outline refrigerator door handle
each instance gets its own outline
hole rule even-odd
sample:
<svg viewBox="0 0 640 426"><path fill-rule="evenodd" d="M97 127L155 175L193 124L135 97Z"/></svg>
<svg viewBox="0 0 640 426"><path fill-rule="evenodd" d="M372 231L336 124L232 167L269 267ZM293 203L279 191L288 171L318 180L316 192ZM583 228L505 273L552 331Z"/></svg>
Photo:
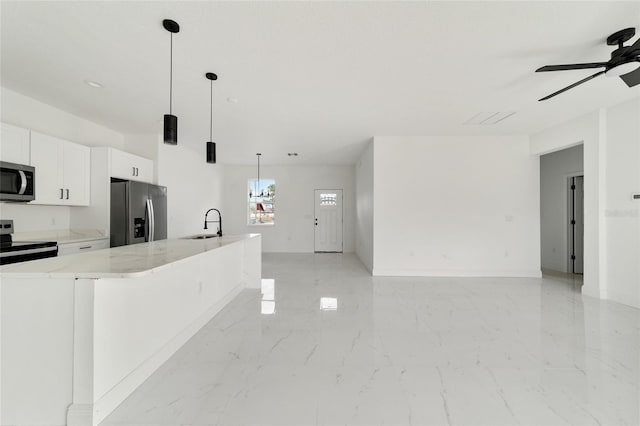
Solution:
<svg viewBox="0 0 640 426"><path fill-rule="evenodd" d="M149 228L150 237L149 241L154 241L155 239L155 214L153 205L153 201L150 199L148 200L147 200L150 210L150 218L151 220Z"/></svg>
<svg viewBox="0 0 640 426"><path fill-rule="evenodd" d="M153 241L152 240L152 215L151 210L150 201L148 198L145 203L146 204L145 209L145 224L146 228L145 237L145 242Z"/></svg>

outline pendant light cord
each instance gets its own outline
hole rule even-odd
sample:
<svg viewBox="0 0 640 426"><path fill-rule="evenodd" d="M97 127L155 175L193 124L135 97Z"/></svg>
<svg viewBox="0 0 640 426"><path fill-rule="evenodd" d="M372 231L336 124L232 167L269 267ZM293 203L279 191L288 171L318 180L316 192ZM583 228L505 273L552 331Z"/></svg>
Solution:
<svg viewBox="0 0 640 426"><path fill-rule="evenodd" d="M170 38L170 115L172 115L172 45L173 33L171 33Z"/></svg>
<svg viewBox="0 0 640 426"><path fill-rule="evenodd" d="M213 80L211 80L210 105L210 139L208 139L212 142L213 141L212 136L212 94Z"/></svg>

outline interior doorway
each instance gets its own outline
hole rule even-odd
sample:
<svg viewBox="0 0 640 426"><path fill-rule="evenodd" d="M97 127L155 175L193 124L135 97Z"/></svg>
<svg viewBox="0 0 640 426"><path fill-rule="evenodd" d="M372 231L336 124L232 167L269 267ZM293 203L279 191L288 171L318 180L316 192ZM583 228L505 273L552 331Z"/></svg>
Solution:
<svg viewBox="0 0 640 426"><path fill-rule="evenodd" d="M315 190L314 252L343 252L343 189L333 189L331 190Z"/></svg>
<svg viewBox="0 0 640 426"><path fill-rule="evenodd" d="M573 176L568 178L568 227L569 231L568 240L568 244L569 252L567 257L569 263L567 268L569 272L576 274L583 274L584 260L584 176Z"/></svg>
<svg viewBox="0 0 640 426"><path fill-rule="evenodd" d="M583 274L584 264L584 179L583 144L571 147L540 156L540 216L541 238L541 265L543 272L547 273L553 271L568 274Z"/></svg>

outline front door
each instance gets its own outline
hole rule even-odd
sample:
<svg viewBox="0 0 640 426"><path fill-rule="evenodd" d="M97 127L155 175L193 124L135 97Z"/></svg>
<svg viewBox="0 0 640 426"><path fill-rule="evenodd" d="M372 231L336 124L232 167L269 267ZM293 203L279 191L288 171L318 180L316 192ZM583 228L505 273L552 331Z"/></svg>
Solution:
<svg viewBox="0 0 640 426"><path fill-rule="evenodd" d="M337 190L315 190L315 252L343 252L343 191L339 189Z"/></svg>

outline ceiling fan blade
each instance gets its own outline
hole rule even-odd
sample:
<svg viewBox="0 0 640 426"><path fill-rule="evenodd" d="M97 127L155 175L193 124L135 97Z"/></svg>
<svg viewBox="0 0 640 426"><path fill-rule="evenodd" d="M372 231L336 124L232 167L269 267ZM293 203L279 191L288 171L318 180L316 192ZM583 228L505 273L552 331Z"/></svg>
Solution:
<svg viewBox="0 0 640 426"><path fill-rule="evenodd" d="M563 65L552 65L544 66L536 70L537 72L559 71L597 68L606 67L608 62L598 62L596 63L569 64Z"/></svg>
<svg viewBox="0 0 640 426"><path fill-rule="evenodd" d="M628 87L633 87L639 84L640 84L640 68L639 68L634 71L631 72L620 76L621 79L626 83Z"/></svg>
<svg viewBox="0 0 640 426"><path fill-rule="evenodd" d="M594 74L584 79L570 85L545 97L540 99L539 100L539 101L543 101L553 97L568 90L573 88L594 78L605 73L605 71L601 71L599 72Z"/></svg>

